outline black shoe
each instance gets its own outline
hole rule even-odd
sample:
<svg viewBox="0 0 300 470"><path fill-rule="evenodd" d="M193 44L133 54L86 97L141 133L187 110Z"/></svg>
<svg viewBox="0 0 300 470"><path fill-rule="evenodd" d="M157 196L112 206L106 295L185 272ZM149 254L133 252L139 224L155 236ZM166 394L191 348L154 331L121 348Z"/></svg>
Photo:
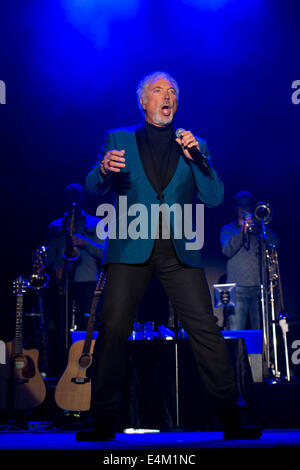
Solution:
<svg viewBox="0 0 300 470"><path fill-rule="evenodd" d="M111 440L115 438L115 432L110 429L98 429L96 430L93 428L85 430L79 431L78 431L75 436L76 440L80 442L99 441L107 441Z"/></svg>
<svg viewBox="0 0 300 470"><path fill-rule="evenodd" d="M217 411L217 417L223 429L223 433L224 439L245 439L252 440L259 439L262 435L262 430L259 426L255 425L249 425L247 417L246 408L235 404L227 406L220 407Z"/></svg>
<svg viewBox="0 0 300 470"><path fill-rule="evenodd" d="M235 428L224 430L223 433L224 439L228 440L233 439L245 439L252 440L259 439L262 435L262 430L260 427L252 425L253 426L247 425L242 425L240 426Z"/></svg>

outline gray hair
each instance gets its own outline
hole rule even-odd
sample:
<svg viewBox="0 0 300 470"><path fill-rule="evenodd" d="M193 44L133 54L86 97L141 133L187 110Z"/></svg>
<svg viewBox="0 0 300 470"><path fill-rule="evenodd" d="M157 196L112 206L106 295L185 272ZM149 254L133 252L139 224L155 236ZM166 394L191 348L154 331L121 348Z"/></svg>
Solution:
<svg viewBox="0 0 300 470"><path fill-rule="evenodd" d="M149 83L153 81L161 78L166 80L169 81L174 88L176 93L177 98L178 100L179 94L179 87L176 81L171 75L166 72L162 71L157 71L152 73L145 76L139 83L136 90L139 109L140 109L143 115L144 115L144 110L140 102L140 99L143 98L147 87Z"/></svg>

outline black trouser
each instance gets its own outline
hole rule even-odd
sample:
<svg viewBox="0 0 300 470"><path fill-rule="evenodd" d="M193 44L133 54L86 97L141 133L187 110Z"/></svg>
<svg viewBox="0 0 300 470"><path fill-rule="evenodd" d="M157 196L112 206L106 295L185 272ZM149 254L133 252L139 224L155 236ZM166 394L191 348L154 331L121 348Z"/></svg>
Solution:
<svg viewBox="0 0 300 470"><path fill-rule="evenodd" d="M202 269L185 266L179 261L170 240L157 240L150 260L143 264L138 265L120 264L110 264L107 268L107 279L104 303L100 319L100 328L94 351L94 375L92 381L91 411L95 422L118 416L120 411L122 387L125 376L126 354L126 342L133 329L133 323L138 306L153 275L157 276L164 287L169 298L179 318L181 324L187 333L195 356L198 369L202 381L217 408L229 407L235 404L237 400L235 376L232 368L224 339L213 315L210 295L206 279Z"/></svg>

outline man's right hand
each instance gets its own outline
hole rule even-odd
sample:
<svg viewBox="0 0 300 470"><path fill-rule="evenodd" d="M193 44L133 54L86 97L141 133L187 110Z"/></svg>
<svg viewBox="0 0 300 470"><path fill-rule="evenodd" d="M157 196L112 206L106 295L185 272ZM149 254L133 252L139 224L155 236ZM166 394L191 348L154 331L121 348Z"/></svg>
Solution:
<svg viewBox="0 0 300 470"><path fill-rule="evenodd" d="M101 164L100 168L103 173L106 174L117 172L120 172L120 169L125 167L125 157L124 159L125 150L117 151L119 150L109 150L105 155Z"/></svg>
<svg viewBox="0 0 300 470"><path fill-rule="evenodd" d="M253 222L251 215L250 214L245 217L245 218L241 220L240 224L242 228L242 231L246 234L253 226L254 225Z"/></svg>

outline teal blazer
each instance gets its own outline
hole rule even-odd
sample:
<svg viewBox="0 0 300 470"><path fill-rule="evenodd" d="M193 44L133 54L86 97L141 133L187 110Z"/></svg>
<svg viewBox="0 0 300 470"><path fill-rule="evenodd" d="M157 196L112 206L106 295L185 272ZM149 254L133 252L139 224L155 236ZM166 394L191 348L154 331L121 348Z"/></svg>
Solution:
<svg viewBox="0 0 300 470"><path fill-rule="evenodd" d="M203 267L201 249L187 249L192 240L189 233L186 237L183 225L184 218L183 213L186 204L195 206L195 202L210 207L214 207L222 204L224 192L223 184L214 169L210 168L211 176L205 176L200 169L197 164L185 158L183 154L180 155L176 169L169 183L159 197L147 176L138 150L137 137L142 128L140 125L108 131L102 151L103 155L109 150L125 150L126 166L118 173L105 176L100 172L100 160L88 174L86 180L86 191L93 195L105 196L110 190L115 190L115 203L116 232L110 231L115 234L109 238L104 264L117 263L137 264L145 262L151 255L157 231L158 227L159 217L157 210L162 203L172 206L182 211L181 223L182 235L176 229L180 224L180 218L170 217L170 234L178 257L186 265L197 267ZM139 220L141 232L140 237L134 239L129 236L119 235L119 227L128 229L136 226ZM197 137L202 153L210 158L209 151L205 140ZM119 196L126 196L127 208L135 204L132 208L134 215L128 215L128 211L124 209L124 199ZM196 215L194 210L191 229L195 227ZM142 210L138 212L141 206L137 204L143 204ZM199 228L204 230L204 226Z"/></svg>

